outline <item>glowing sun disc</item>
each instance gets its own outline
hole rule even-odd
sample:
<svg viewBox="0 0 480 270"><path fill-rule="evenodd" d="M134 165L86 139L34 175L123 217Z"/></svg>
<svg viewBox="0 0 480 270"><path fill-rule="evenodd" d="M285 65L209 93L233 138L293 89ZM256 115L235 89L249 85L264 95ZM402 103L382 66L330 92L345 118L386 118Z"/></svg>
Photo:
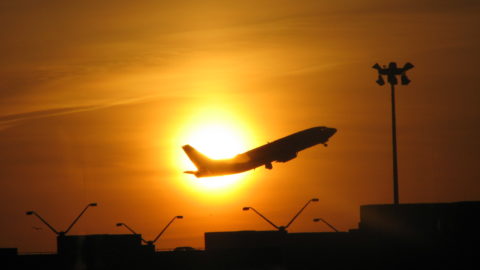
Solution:
<svg viewBox="0 0 480 270"><path fill-rule="evenodd" d="M246 151L251 144L251 137L248 133L248 129L239 120L232 117L225 111L217 111L209 110L202 113L197 113L189 122L194 124L190 125L186 125L181 134L181 145L188 144L192 146L200 152L213 159L226 159L231 158L238 154ZM192 175L186 175L182 177L189 189L204 192L209 192L210 195L212 191L221 192L233 192L238 183L249 173L240 173L231 175L212 177L197 178ZM189 170L196 171L197 169L184 152L179 148L181 155L181 168L185 171Z"/></svg>

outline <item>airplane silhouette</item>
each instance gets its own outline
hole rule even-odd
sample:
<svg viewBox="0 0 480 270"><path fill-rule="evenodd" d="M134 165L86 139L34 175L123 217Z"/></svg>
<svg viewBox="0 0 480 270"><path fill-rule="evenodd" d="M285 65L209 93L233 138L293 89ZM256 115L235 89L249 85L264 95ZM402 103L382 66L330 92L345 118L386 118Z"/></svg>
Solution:
<svg viewBox="0 0 480 270"><path fill-rule="evenodd" d="M187 155L197 168L197 171L186 171L183 173L193 174L197 177L205 177L226 175L239 173L263 166L268 169L273 169L272 162L286 162L296 157L298 152L318 144L323 144L327 147L327 140L338 131L334 128L322 127L314 127L290 135L259 147L237 155L231 159L214 160L199 152L193 147L189 145L185 145L182 147Z"/></svg>

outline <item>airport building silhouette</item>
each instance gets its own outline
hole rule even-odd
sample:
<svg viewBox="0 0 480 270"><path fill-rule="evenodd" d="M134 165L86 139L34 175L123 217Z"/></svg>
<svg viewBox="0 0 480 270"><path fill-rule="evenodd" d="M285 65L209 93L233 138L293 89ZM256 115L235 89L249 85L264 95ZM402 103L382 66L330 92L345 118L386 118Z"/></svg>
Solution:
<svg viewBox="0 0 480 270"><path fill-rule="evenodd" d="M142 245L141 234L60 235L57 236L57 254L29 255L18 255L16 249L0 249L1 269L32 269L41 266L47 269L286 269L313 269L326 267L336 269L408 269L413 268L434 269L480 269L480 217L480 201L465 202L405 204L380 204L360 206L360 218L359 227L345 232L316 232L290 233L284 230L260 231L205 232L205 250L197 250L182 248L172 251L155 251L152 246Z"/></svg>

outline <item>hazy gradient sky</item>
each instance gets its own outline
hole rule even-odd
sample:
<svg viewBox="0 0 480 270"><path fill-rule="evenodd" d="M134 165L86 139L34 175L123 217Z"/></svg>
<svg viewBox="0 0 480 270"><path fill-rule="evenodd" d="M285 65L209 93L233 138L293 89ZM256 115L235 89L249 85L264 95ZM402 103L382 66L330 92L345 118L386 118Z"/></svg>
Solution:
<svg viewBox="0 0 480 270"><path fill-rule="evenodd" d="M391 203L391 130L389 88L375 85L376 71L370 66L395 61L402 65L408 60L416 66L409 73L412 84L398 87L397 106L400 195L401 202L442 202L480 199L480 125L480 96L478 84L480 36L480 2L472 0L382 1L378 0L298 1L134 1L66 1L9 0L0 2L0 206L0 247L18 247L21 252L55 250L55 236L35 218L23 213L34 209L59 230L64 230L87 203L95 201L100 206L89 210L72 230L72 234L128 233L113 224L124 221L148 239L153 238L174 215L184 215L186 219L176 221L157 244L158 249L182 246L203 247L203 233L211 231L271 229L268 224L250 212L241 212L242 206L252 206L282 226L310 198L317 197L321 200L307 209L290 228L290 232L325 231L329 229L311 220L321 216L342 230L357 227L360 204ZM300 153L299 157L285 164L275 164L272 171L261 168L246 174L229 190L208 191L196 188L193 176L184 174L182 144L188 143L188 129L211 121L205 111L241 129L248 138L244 150L309 127L325 125L339 129L326 148L318 146Z"/></svg>

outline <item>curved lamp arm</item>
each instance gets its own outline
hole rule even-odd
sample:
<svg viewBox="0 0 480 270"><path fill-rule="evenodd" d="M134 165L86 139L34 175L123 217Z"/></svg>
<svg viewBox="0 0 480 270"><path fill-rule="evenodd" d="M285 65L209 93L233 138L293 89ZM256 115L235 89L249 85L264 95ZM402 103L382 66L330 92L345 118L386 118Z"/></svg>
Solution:
<svg viewBox="0 0 480 270"><path fill-rule="evenodd" d="M139 234L134 231L134 230L124 223L116 223L116 225L117 227L122 226L123 226L129 230L132 234L137 235ZM142 242L145 242L143 243L148 244L148 242L142 238L141 237Z"/></svg>
<svg viewBox="0 0 480 270"><path fill-rule="evenodd" d="M156 237L153 241L151 241L152 244L155 243L166 230L173 222L176 219L183 219L183 216L177 216L173 217L170 221L164 228Z"/></svg>
<svg viewBox="0 0 480 270"><path fill-rule="evenodd" d="M72 223L67 229L64 233L65 234L69 232L69 231L79 219L84 213L88 208L92 206L93 207L97 206L97 203L91 203L87 205L83 210Z"/></svg>
<svg viewBox="0 0 480 270"><path fill-rule="evenodd" d="M315 222L321 221L323 222L332 229L336 232L339 232L335 227L323 219L321 218L316 218L312 220Z"/></svg>
<svg viewBox="0 0 480 270"><path fill-rule="evenodd" d="M282 230L280 229L282 228L276 225L268 219L255 209L252 207L243 207L242 211L247 211L251 209L252 210L258 215L261 217L271 225L278 230Z"/></svg>
<svg viewBox="0 0 480 270"><path fill-rule="evenodd" d="M49 229L57 235L61 234L47 222L39 215L34 211L28 211L27 210L26 215L34 215L38 218L46 225L50 228Z"/></svg>
<svg viewBox="0 0 480 270"><path fill-rule="evenodd" d="M303 211L311 202L317 202L319 201L318 198L313 198L309 200L297 213L290 221L285 227L286 228L288 228L294 221Z"/></svg>

